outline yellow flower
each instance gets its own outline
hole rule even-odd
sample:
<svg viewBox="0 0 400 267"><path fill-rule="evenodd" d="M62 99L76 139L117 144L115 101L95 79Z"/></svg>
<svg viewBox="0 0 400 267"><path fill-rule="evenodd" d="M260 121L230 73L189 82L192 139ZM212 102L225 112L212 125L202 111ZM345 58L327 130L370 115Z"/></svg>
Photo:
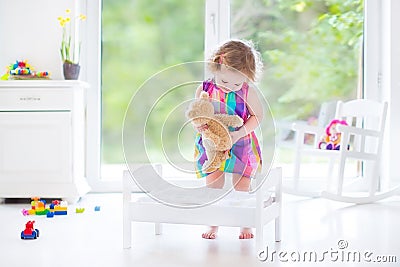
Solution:
<svg viewBox="0 0 400 267"><path fill-rule="evenodd" d="M79 58L81 42L80 42L79 38L74 38L77 36L74 27L76 27L78 22L86 20L86 16L82 14L78 16L71 18L70 13L71 15L71 9L66 9L65 13L67 14L66 17L61 16L57 17L59 23L62 28L62 37L60 51L61 57L63 62L75 63L79 63ZM76 23L70 23L73 18Z"/></svg>

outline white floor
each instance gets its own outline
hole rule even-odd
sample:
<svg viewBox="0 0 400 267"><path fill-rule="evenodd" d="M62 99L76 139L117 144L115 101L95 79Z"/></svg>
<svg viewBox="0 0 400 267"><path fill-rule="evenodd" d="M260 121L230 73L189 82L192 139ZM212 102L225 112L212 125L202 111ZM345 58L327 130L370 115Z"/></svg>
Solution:
<svg viewBox="0 0 400 267"><path fill-rule="evenodd" d="M257 257L258 252L254 247L254 240L237 240L238 228L221 228L217 240L205 240L200 237L204 226L165 225L163 235L155 237L153 224L141 223L133 224L134 243L131 249L126 250L122 249L122 194L89 194L82 199L78 206L87 208L83 214L75 214L75 205L69 205L69 215L50 218L35 216L24 217L21 213L22 208L29 208L29 202L22 204L0 204L0 266L60 267L141 266L186 266L190 267L205 266L225 266L229 267L250 266L400 266L400 197L395 197L375 204L363 205L351 205L320 199L299 198L284 194L282 243L274 243L273 224L266 226L266 251ZM20 240L20 234L26 222L32 219L36 221L36 226L41 232L38 240ZM393 263L374 262L378 260L397 261ZM97 205L102 207L98 213L93 210ZM314 262L316 255L319 262Z"/></svg>

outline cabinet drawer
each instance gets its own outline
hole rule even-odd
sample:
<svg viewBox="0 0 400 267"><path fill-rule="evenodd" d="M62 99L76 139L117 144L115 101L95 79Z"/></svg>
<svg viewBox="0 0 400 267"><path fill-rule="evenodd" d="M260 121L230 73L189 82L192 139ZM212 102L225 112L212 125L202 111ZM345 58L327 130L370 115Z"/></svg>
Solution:
<svg viewBox="0 0 400 267"><path fill-rule="evenodd" d="M36 89L23 89L16 88L12 89L4 89L0 90L0 111L25 110L71 110L73 103L73 97L74 91L70 89L54 89L50 88L42 89L34 88Z"/></svg>

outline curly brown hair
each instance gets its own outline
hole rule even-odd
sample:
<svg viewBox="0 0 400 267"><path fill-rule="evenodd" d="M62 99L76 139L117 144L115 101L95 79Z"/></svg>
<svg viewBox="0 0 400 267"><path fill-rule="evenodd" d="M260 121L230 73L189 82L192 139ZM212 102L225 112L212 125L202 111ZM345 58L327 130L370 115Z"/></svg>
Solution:
<svg viewBox="0 0 400 267"><path fill-rule="evenodd" d="M211 63L209 66L211 71L217 71L221 69L221 65L223 64L242 73L248 77L253 82L257 81L262 70L263 66L260 53L255 49L254 45L251 41L245 40L229 40L220 46L212 55L210 59Z"/></svg>

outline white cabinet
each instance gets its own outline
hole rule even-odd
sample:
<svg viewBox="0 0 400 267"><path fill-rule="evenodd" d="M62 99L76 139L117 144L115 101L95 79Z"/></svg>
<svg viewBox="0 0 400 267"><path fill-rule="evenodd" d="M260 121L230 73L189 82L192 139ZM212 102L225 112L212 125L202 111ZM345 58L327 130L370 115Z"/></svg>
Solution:
<svg viewBox="0 0 400 267"><path fill-rule="evenodd" d="M85 178L85 97L88 84L77 81L1 81L0 86L0 198L17 197L34 197L76 199L85 194L90 190Z"/></svg>

